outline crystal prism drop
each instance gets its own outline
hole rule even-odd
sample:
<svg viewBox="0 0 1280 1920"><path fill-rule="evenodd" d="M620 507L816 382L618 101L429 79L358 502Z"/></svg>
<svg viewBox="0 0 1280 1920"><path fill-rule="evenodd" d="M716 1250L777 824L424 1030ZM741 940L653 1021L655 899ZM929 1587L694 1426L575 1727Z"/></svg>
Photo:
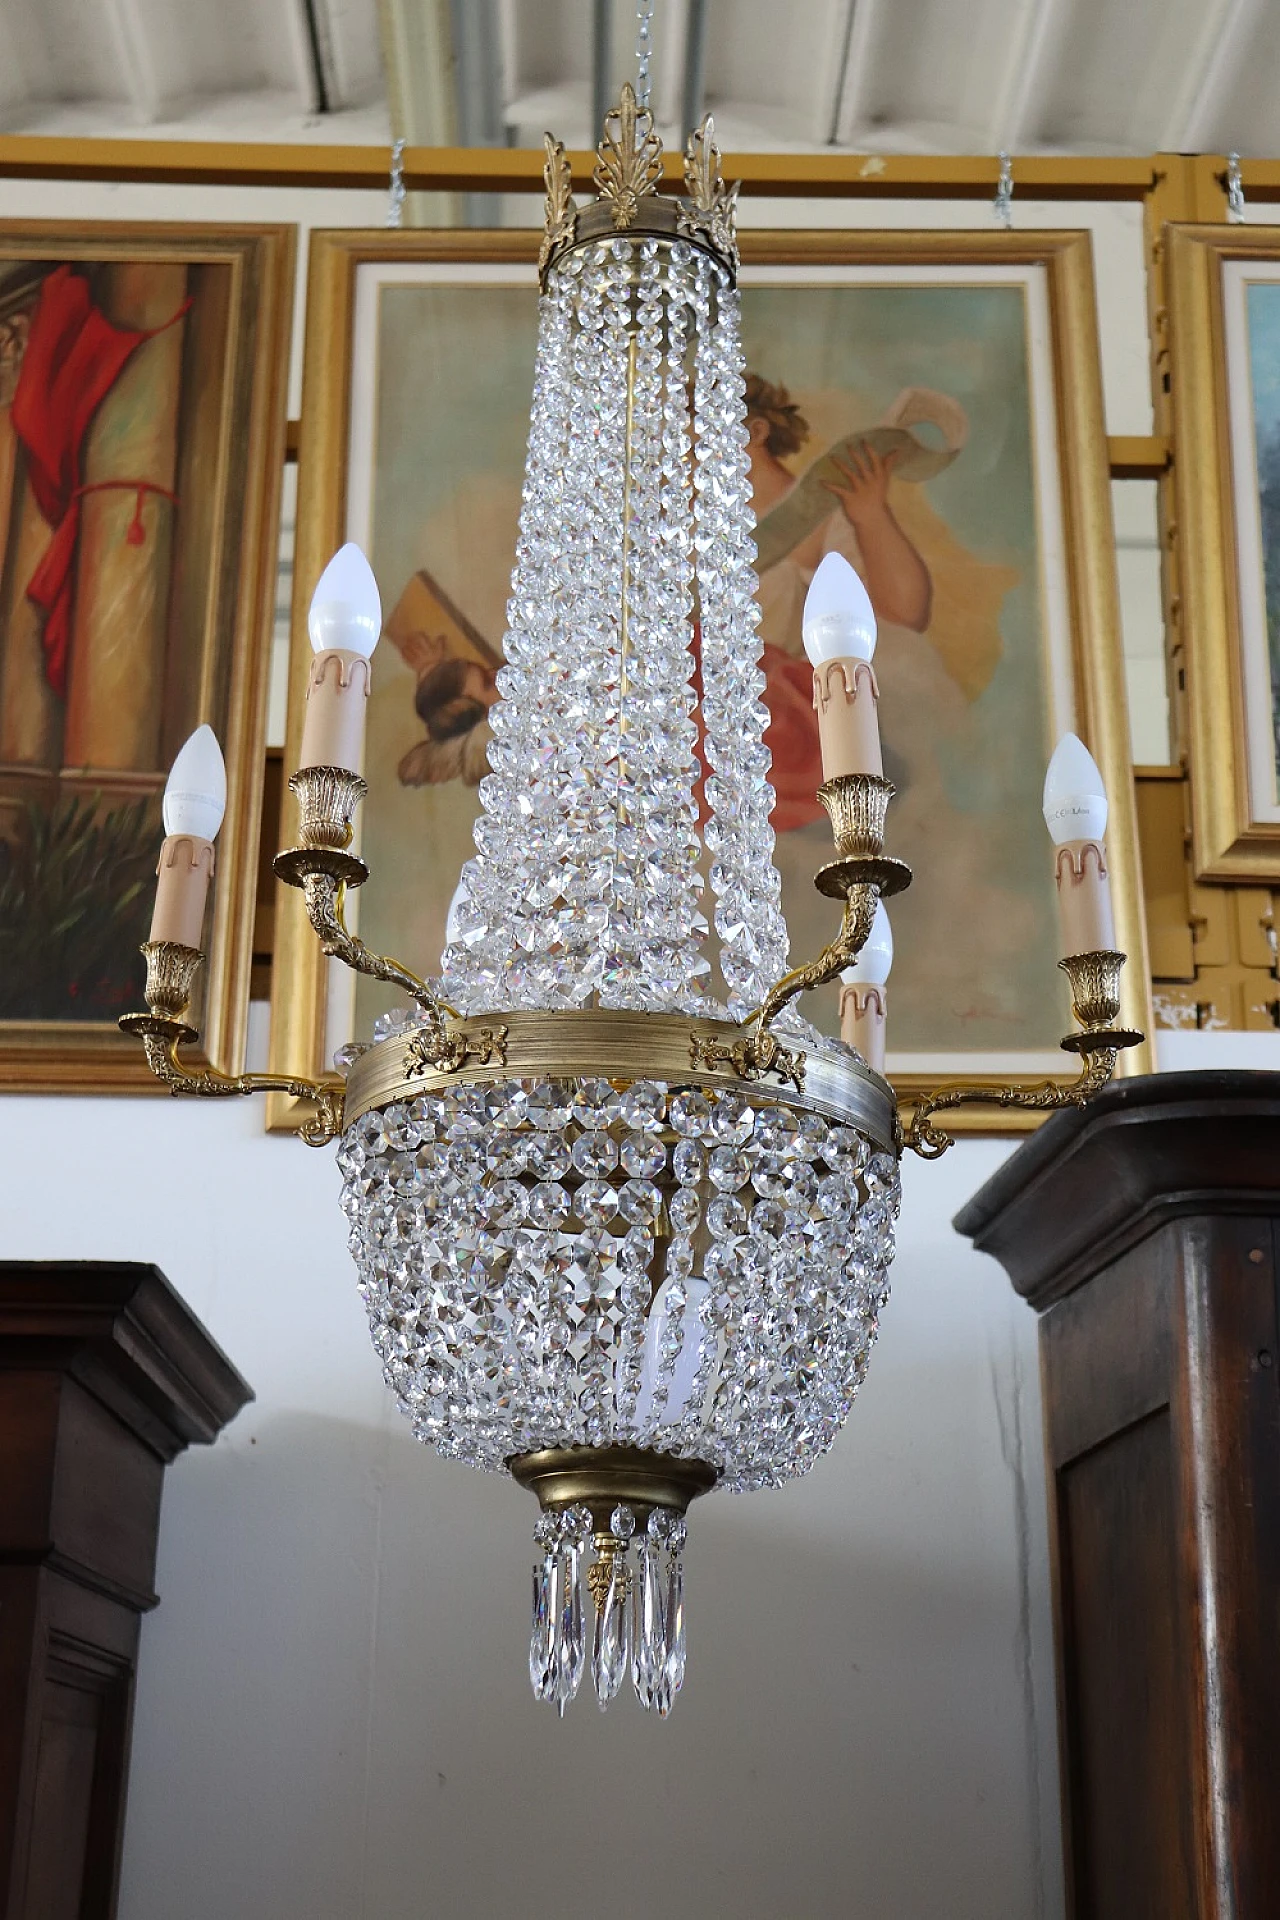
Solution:
<svg viewBox="0 0 1280 1920"><path fill-rule="evenodd" d="M578 1548L573 1546L563 1553L563 1586L559 1624L560 1628L554 1688L556 1704L561 1717L570 1701L576 1696L584 1672L586 1649Z"/></svg>
<svg viewBox="0 0 1280 1920"><path fill-rule="evenodd" d="M564 1588L564 1555L557 1552L549 1557L548 1602L549 1634L545 1677L540 1695L541 1699L555 1702L562 1715L564 1710L561 1700L561 1677L564 1664L564 1625L562 1597Z"/></svg>
<svg viewBox="0 0 1280 1920"><path fill-rule="evenodd" d="M627 1648L627 1577L625 1552L614 1557L611 1575L603 1607L597 1617L593 1672L598 1704L603 1712L616 1696L625 1677Z"/></svg>
<svg viewBox="0 0 1280 1920"><path fill-rule="evenodd" d="M649 1710L656 1704L658 1683L665 1664L665 1623L658 1554L646 1539L641 1548L637 1596L633 1666L633 1682L637 1696L644 1707Z"/></svg>
<svg viewBox="0 0 1280 1920"><path fill-rule="evenodd" d="M545 1557L541 1564L533 1567L533 1617L529 1656L529 1674L535 1697L540 1700L546 1699L552 1659L551 1560Z"/></svg>
<svg viewBox="0 0 1280 1920"><path fill-rule="evenodd" d="M684 1680L686 1657L683 1600L683 1573L681 1560L676 1556L671 1559L668 1576L665 1631L666 1649L666 1676L672 1695L679 1691Z"/></svg>

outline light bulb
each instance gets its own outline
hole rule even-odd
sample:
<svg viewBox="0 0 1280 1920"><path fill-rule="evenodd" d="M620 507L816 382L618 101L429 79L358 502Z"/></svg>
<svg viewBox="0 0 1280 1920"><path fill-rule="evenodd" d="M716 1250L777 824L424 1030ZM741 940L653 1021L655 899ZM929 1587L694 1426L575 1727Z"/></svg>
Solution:
<svg viewBox="0 0 1280 1920"><path fill-rule="evenodd" d="M314 651L342 650L370 657L379 640L382 626L381 602L374 574L360 546L349 541L339 549L322 572L311 601L308 616L308 631Z"/></svg>
<svg viewBox="0 0 1280 1920"><path fill-rule="evenodd" d="M669 1375L662 1419L676 1420L687 1410L701 1359L702 1335L701 1309L710 1291L709 1282L692 1276L683 1282L685 1301L679 1320L679 1347L673 1371ZM659 1375L662 1343L672 1333L676 1310L670 1298L674 1283L668 1280L657 1291L648 1313L639 1387L634 1417L640 1425L650 1416Z"/></svg>
<svg viewBox="0 0 1280 1920"><path fill-rule="evenodd" d="M815 571L807 593L802 618L802 636L806 653L813 667L837 658L853 658L870 661L875 651L877 632L876 621L870 598L859 575L843 556L833 551L826 554Z"/></svg>
<svg viewBox="0 0 1280 1920"><path fill-rule="evenodd" d="M1043 792L1043 814L1054 844L1059 846L1072 841L1101 841L1105 833L1108 816L1108 801L1100 772L1091 754L1075 733L1066 733L1060 740L1049 762Z"/></svg>
<svg viewBox="0 0 1280 1920"><path fill-rule="evenodd" d="M891 925L882 899L877 905L870 932L853 965L842 971L841 978L846 984L885 986L892 967L894 949Z"/></svg>
<svg viewBox="0 0 1280 1920"><path fill-rule="evenodd" d="M211 841L216 837L224 818L226 803L226 775L223 757L216 737L210 725L202 724L189 737L174 760L165 789L162 806L163 824L168 835L188 834Z"/></svg>

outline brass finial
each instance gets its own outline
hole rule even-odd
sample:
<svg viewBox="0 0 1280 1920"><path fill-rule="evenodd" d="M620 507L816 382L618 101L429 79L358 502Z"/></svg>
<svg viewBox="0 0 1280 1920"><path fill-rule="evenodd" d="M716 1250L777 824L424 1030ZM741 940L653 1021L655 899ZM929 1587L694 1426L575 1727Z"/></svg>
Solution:
<svg viewBox="0 0 1280 1920"><path fill-rule="evenodd" d="M721 160L710 115L690 137L684 165L685 196L662 194L663 148L649 108L640 106L633 86L624 84L618 105L607 114L593 174L597 199L579 207L572 196L572 166L563 144L548 133L545 137L546 225L539 256L539 278L545 290L550 271L569 250L625 233L635 238L683 239L710 257L735 280L738 264L735 225L737 185L727 189L721 175Z"/></svg>
<svg viewBox="0 0 1280 1920"><path fill-rule="evenodd" d="M538 262L539 276L543 276L552 254L562 246L572 243L575 236L577 213L571 192L572 170L564 144L548 132L544 136L545 153L544 178L546 190L545 229Z"/></svg>
<svg viewBox="0 0 1280 1920"><path fill-rule="evenodd" d="M619 105L606 115L603 137L599 145L593 179L601 200L610 206L614 227L620 231L633 225L643 200L655 194L661 179L663 149L649 109L639 107L633 87L624 82Z"/></svg>
<svg viewBox="0 0 1280 1920"><path fill-rule="evenodd" d="M739 261L736 237L736 206L740 182L726 188L721 171L721 152L715 139L713 118L709 113L697 129L690 134L684 159L684 180L688 205L682 212L681 227L690 237L708 240L715 251L727 257L736 271Z"/></svg>

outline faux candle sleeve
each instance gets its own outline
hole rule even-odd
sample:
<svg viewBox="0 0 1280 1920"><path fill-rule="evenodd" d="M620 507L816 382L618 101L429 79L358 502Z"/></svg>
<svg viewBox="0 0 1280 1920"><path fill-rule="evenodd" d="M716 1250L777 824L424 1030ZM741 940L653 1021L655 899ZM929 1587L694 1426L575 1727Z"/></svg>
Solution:
<svg viewBox="0 0 1280 1920"><path fill-rule="evenodd" d="M299 768L328 766L359 772L361 766L370 680L370 662L364 655L336 648L315 654L311 664Z"/></svg>
<svg viewBox="0 0 1280 1920"><path fill-rule="evenodd" d="M878 687L873 669L866 660L840 658L824 662L813 671L813 703L817 713L824 781L855 773L883 775L883 765L878 722Z"/></svg>
<svg viewBox="0 0 1280 1920"><path fill-rule="evenodd" d="M162 845L157 871L158 885L149 938L151 942L170 941L193 949L200 950L207 893L214 869L214 847L211 841L189 834L167 836Z"/></svg>
<svg viewBox="0 0 1280 1920"><path fill-rule="evenodd" d="M1115 950L1116 938L1109 879L1104 845L1096 841L1072 841L1057 848L1056 873L1063 955Z"/></svg>

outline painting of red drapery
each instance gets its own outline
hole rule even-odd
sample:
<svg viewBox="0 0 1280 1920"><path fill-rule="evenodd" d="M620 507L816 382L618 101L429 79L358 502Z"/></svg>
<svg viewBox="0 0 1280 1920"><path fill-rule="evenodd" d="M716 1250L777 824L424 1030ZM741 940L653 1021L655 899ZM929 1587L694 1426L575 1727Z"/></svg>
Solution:
<svg viewBox="0 0 1280 1920"><path fill-rule="evenodd" d="M270 630L283 416L283 289L291 274L292 235L282 229L126 228L17 223L0 229L0 1085L131 1085L138 1066L114 1019L137 999L166 769L189 731L207 719L233 753L260 734L264 646ZM243 893L243 847L220 845L219 893Z"/></svg>

